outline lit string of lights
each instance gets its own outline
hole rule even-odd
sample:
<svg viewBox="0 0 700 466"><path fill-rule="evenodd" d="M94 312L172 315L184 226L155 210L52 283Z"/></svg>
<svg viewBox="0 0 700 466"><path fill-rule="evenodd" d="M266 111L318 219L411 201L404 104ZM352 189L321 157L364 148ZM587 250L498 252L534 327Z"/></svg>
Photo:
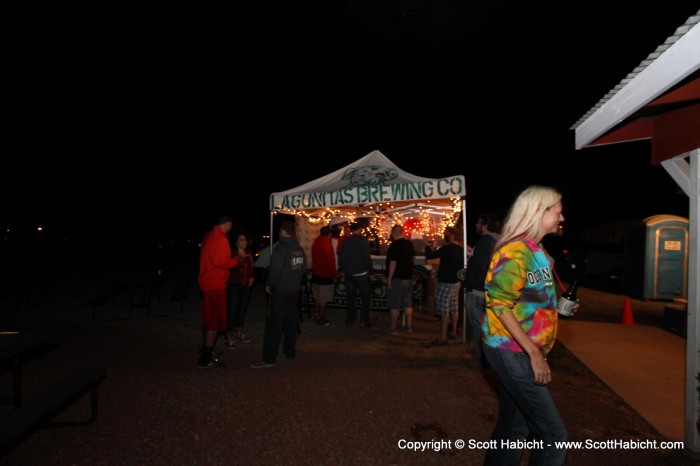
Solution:
<svg viewBox="0 0 700 466"><path fill-rule="evenodd" d="M343 218L346 222L352 223L360 219L369 219L368 223L361 229L362 234L371 238L375 238L383 245L390 244L390 228L396 224L403 225L405 237L420 236L433 239L442 237L445 228L456 225L462 210L462 204L459 198L450 198L451 206L429 202L397 205L389 203L381 203L369 205L348 206L313 210L295 209L274 211L273 214L282 213L302 217L311 224L322 224L330 225L333 218Z"/></svg>

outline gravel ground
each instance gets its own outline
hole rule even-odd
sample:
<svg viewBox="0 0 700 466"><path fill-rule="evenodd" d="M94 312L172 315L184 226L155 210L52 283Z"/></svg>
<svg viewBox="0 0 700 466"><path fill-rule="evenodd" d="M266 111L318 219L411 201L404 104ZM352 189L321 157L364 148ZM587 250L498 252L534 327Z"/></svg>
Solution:
<svg viewBox="0 0 700 466"><path fill-rule="evenodd" d="M482 464L485 451L480 443L488 440L497 416L496 380L493 373L471 368L471 345L454 342L445 347L429 347L440 331L434 315L417 313L413 333L388 334L388 313L372 312L373 328L344 327L344 309L329 309L330 328L317 326L305 315L300 327L297 360L289 361L281 356L275 368L251 369L248 364L260 361L263 328L264 296L258 286L248 311L246 332L253 342L223 352L224 368L212 371L194 368L201 337L199 322L200 301L193 275L184 273L191 281L190 294L182 315L176 303L155 303L154 311L170 314L165 317L150 317L144 309L135 309L129 320L93 322L84 300L108 282L109 273L93 270L89 273L64 275L50 287L48 298L34 307L2 315L2 325L58 343L58 347L23 364L23 398L28 399L60 377L79 367L106 367L108 376L99 388L99 417L90 427L40 429L0 459L2 465L103 465L216 464L417 465ZM569 430L571 441L645 440L660 442L666 440L562 346L557 344L550 358L555 378L550 387ZM689 465L698 464L680 450L595 448L570 450L567 464ZM618 320L621 296L583 288L579 292L592 320ZM659 324L662 305L634 300L633 305L638 323ZM59 419L78 419L90 413L87 397L60 414ZM401 445L419 441L441 442L445 448L413 451ZM109 304L97 315L101 320L124 312L126 308ZM9 389L10 377L8 372L1 374ZM459 440L466 442L466 448L456 448Z"/></svg>

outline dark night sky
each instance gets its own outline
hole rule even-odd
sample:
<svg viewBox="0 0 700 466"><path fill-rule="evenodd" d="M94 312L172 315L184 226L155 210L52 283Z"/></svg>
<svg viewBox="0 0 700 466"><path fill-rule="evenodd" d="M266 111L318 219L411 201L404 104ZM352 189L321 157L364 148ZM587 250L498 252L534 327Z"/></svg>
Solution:
<svg viewBox="0 0 700 466"><path fill-rule="evenodd" d="M4 225L43 223L74 236L86 228L132 238L203 234L214 211L227 210L253 231L267 227L269 193L293 188L348 164L377 148L404 170L427 178L464 174L467 180L469 216L483 210L505 211L519 190L532 183L550 184L562 190L567 221L574 228L616 219L667 213L687 216L687 199L661 167L649 167L650 151L646 142L575 152L572 125L700 7L700 1L664 2L663 7L611 1L604 4L559 2L374 1L286 1L216 10L64 11L20 16L9 62L11 106L4 160L2 195Z"/></svg>

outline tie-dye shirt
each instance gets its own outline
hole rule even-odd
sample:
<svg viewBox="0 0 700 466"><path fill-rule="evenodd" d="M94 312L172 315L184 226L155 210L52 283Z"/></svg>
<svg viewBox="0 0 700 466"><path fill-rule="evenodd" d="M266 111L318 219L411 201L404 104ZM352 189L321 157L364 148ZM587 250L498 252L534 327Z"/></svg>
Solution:
<svg viewBox="0 0 700 466"><path fill-rule="evenodd" d="M556 292L553 273L553 260L545 250L530 239L505 244L494 252L486 278L485 286L486 294L486 312L482 324L485 344L494 348L522 352L523 350L498 318L505 313L511 312L529 337L546 355L551 349L555 341L558 321L556 306Z"/></svg>

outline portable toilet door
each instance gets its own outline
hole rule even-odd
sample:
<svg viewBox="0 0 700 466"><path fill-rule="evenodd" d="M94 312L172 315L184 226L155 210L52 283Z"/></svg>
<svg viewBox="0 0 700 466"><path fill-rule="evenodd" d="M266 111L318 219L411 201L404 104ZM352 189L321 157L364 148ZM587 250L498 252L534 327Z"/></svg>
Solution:
<svg viewBox="0 0 700 466"><path fill-rule="evenodd" d="M646 242L645 275L645 289L644 298L673 301L677 296L687 299L688 236L688 219L671 215L657 215L644 220L647 227Z"/></svg>

